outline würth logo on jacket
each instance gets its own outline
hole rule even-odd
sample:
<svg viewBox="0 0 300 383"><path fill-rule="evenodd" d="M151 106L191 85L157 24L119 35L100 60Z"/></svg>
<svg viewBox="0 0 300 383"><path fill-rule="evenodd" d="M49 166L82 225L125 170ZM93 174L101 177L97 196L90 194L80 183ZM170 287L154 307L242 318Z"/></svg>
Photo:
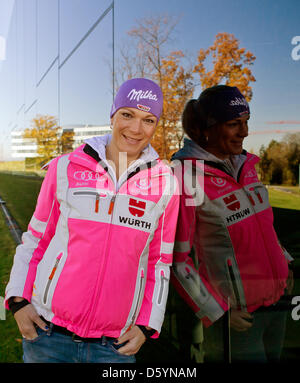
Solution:
<svg viewBox="0 0 300 383"><path fill-rule="evenodd" d="M146 208L146 203L145 201L137 200L133 198L130 198L129 201L128 209L132 217L136 217L138 218L133 218L129 217L119 216L119 222L126 225L127 226L134 226L141 229L151 230L151 222L149 222L139 219L140 218L144 216Z"/></svg>
<svg viewBox="0 0 300 383"><path fill-rule="evenodd" d="M228 209L234 212L236 212L227 216L226 214L226 220L228 225L230 225L235 222L239 221L249 215L250 215L250 211L249 208L247 208L240 210L241 208L241 204L234 193L233 193L228 196L223 198L223 200L227 208Z"/></svg>

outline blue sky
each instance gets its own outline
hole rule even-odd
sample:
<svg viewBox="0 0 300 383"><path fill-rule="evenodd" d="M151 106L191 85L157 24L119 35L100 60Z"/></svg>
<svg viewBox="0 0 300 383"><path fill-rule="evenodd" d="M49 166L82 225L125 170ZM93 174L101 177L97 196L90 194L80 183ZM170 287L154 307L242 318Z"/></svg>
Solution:
<svg viewBox="0 0 300 383"><path fill-rule="evenodd" d="M256 81L253 85L253 98L250 104L251 112L250 129L251 133L245 141L245 146L249 151L252 147L257 151L261 144L266 144L273 138L278 140L282 138L283 134L279 134L274 131L286 132L300 131L300 60L294 61L290 55L294 47L291 43L293 36L300 36L300 1L296 0L184 0L115 0L115 39L116 57L120 48L127 37L127 31L133 28L136 24L136 20L149 16L153 16L164 13L175 17L179 16L179 21L173 35L173 40L166 49L166 53L173 50L182 50L192 61L196 59L199 48L206 48L212 44L218 31L232 33L240 40L240 46L249 50L257 57L252 69ZM74 5L72 17L74 21L68 34L68 26L64 26L66 32L65 45L69 50L75 42L74 35L78 40L97 17L96 9L100 6L111 2L107 0L62 0L65 2L72 1ZM0 0L0 36L6 36L9 24L12 0ZM8 132L7 124L0 111L0 132ZM86 112L92 115L97 103L87 103L86 108L91 110ZM75 116L76 106L71 107L66 105L62 113L72 113L72 108ZM99 29L94 31L87 40L85 48L97 33L102 37ZM2 95L0 109L5 110L5 99ZM199 95L201 87L195 89L195 97ZM85 78L85 82L92 81L101 79ZM50 52L45 47L44 58ZM5 89L0 89L1 95L5 94ZM1 83L1 62L0 64L0 85ZM2 138L2 147L6 145ZM70 78L72 69L70 65Z"/></svg>

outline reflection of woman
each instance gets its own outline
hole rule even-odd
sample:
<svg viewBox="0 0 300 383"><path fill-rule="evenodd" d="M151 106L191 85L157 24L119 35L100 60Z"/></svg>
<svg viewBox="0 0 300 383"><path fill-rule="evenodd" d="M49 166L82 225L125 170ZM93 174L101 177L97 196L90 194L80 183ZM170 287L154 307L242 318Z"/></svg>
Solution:
<svg viewBox="0 0 300 383"><path fill-rule="evenodd" d="M204 90L197 100L189 100L183 113L183 129L192 140L186 140L183 148L174 157L183 167L185 185L181 199L174 257L174 282L180 293L206 326L215 322L214 328L222 327L219 320L230 309L230 335L232 360L278 360L282 346L285 324L285 313L279 310L279 299L284 293L288 276L288 264L273 227L273 217L266 190L257 177L255 164L259 161L258 157L243 150L243 140L248 134L249 107L245 99L236 87L224 86L220 85ZM197 268L192 260L191 252L192 248L199 263ZM182 173L177 166L176 172Z"/></svg>
<svg viewBox="0 0 300 383"><path fill-rule="evenodd" d="M142 78L129 80L120 87L111 110L112 135L92 138L69 155L58 157L51 162L40 192L37 205L27 231L23 236L23 243L17 249L10 280L6 290L6 303L13 312L23 338L24 362L134 362L134 355L148 337L157 337L162 325L168 291L169 267L172 261L172 253L178 209L178 197L175 193L176 184L169 168L162 163L149 143L153 135L162 110L162 94L160 88L152 81Z"/></svg>

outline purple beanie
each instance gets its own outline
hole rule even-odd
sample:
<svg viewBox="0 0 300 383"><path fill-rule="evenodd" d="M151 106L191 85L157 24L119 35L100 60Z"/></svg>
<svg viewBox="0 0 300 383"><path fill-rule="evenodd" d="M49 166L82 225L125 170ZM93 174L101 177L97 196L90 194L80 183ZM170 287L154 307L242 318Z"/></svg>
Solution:
<svg viewBox="0 0 300 383"><path fill-rule="evenodd" d="M111 110L110 117L112 117L118 109L125 107L135 108L145 112L148 112L156 116L158 121L162 112L163 104L163 97L162 92L159 86L151 80L143 78L133 78L123 83L120 87L115 97Z"/></svg>
<svg viewBox="0 0 300 383"><path fill-rule="evenodd" d="M194 107L196 111L200 112L201 118L205 120L207 128L219 122L226 122L243 116L250 113L249 105L245 98L238 88L225 85L217 85L212 87L211 87L204 90L196 101Z"/></svg>

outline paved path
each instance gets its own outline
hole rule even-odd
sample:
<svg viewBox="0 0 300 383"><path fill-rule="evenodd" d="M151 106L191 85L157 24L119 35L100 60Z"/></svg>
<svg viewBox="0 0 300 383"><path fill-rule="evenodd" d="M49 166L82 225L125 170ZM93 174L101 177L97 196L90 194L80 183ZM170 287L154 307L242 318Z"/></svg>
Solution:
<svg viewBox="0 0 300 383"><path fill-rule="evenodd" d="M275 190L282 191L288 193L299 195L299 192L295 190L287 188L286 188L283 186L271 186L269 187Z"/></svg>
<svg viewBox="0 0 300 383"><path fill-rule="evenodd" d="M9 211L6 205L6 202L0 197L0 206L3 212L5 219L7 225L10 231L12 236L16 243L18 245L22 243L21 236L22 238L22 232L17 223L12 216Z"/></svg>

